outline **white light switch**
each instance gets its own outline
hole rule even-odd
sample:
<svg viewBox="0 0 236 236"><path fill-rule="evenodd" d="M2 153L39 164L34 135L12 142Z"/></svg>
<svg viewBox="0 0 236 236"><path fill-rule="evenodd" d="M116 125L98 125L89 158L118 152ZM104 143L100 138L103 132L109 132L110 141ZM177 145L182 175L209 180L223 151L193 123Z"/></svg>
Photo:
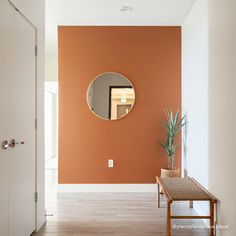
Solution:
<svg viewBox="0 0 236 236"><path fill-rule="evenodd" d="M108 162L108 166L109 168L113 168L114 166L114 161L111 159L109 159Z"/></svg>

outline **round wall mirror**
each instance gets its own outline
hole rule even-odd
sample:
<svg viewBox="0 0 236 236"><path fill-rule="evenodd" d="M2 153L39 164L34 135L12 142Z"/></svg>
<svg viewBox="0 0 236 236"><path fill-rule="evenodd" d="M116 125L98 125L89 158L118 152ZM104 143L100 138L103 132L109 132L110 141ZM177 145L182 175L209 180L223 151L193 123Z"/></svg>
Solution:
<svg viewBox="0 0 236 236"><path fill-rule="evenodd" d="M135 101L135 93L134 88L128 79L124 76L118 73L112 72L106 72L96 77L91 83L88 88L87 93L87 99L88 105L91 111L99 117L103 119L110 120L116 120L121 118L127 115L131 111Z"/></svg>

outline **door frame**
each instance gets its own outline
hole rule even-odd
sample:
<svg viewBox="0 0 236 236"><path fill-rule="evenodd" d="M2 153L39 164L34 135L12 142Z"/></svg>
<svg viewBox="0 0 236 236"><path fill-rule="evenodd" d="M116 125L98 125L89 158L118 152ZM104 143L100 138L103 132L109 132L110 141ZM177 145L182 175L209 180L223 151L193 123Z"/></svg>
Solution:
<svg viewBox="0 0 236 236"><path fill-rule="evenodd" d="M112 93L112 89L119 88L132 88L132 86L130 85L121 86L117 86L113 85L114 86L109 86L109 97L108 112L108 119L111 119L111 106L112 104L111 105Z"/></svg>
<svg viewBox="0 0 236 236"><path fill-rule="evenodd" d="M35 187L34 185L35 191L35 220L34 218L35 224L35 230L33 231L37 231L37 223L38 199L37 178L38 174L38 170L37 159L38 161L37 152L37 145L38 147L37 138L37 125L38 109L37 105L38 99L37 100L38 94L37 82L38 78L38 53L38 28L32 23L28 17L24 15L24 14L11 0L7 0L10 5L25 21L28 24L33 28L35 36L35 54L34 52L35 58L35 77L34 75L35 81L35 85L34 90L35 102L34 100L35 106L35 127L34 131L35 141L35 167L34 165L35 171Z"/></svg>

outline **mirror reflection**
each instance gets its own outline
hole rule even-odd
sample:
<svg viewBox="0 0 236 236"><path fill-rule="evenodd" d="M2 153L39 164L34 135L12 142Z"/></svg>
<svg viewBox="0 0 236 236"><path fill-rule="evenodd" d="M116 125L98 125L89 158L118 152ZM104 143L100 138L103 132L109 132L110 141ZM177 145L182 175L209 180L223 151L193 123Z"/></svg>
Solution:
<svg viewBox="0 0 236 236"><path fill-rule="evenodd" d="M103 119L110 120L116 120L121 118L127 115L131 110L134 104L135 100L135 92L133 87L129 80L124 76L118 73L112 72L107 72L102 74L95 78L89 86L87 93L87 99L90 110L98 116Z"/></svg>

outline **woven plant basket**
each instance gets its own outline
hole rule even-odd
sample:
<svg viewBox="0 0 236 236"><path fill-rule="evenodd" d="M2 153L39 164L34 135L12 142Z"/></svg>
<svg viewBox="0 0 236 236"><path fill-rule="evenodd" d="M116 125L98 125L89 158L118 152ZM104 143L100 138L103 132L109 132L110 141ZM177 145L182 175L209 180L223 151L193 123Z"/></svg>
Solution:
<svg viewBox="0 0 236 236"><path fill-rule="evenodd" d="M173 169L161 168L161 178L177 178L181 177L181 173L179 168L175 169L171 170ZM160 187L160 193L163 193L163 190L161 186Z"/></svg>
<svg viewBox="0 0 236 236"><path fill-rule="evenodd" d="M180 169L179 168L177 169L172 169L174 170L171 169L161 168L161 178L170 178L181 177Z"/></svg>

